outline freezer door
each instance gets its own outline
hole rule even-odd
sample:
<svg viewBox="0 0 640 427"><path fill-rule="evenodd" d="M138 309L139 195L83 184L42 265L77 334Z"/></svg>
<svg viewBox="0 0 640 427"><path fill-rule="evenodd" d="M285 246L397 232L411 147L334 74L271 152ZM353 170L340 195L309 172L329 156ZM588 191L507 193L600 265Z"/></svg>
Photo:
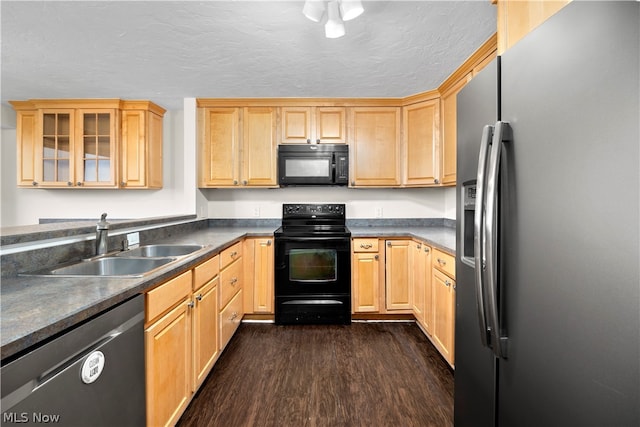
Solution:
<svg viewBox="0 0 640 427"><path fill-rule="evenodd" d="M498 103L498 62L494 61L486 67L459 92L457 100L457 174L458 178L457 195L457 217L456 280L457 278L455 346L456 350L454 395L454 425L458 427L468 426L481 427L494 425L494 359L491 349L482 345L481 339L482 333L479 321L475 281L473 229L475 209L465 198L476 183L479 155L482 137L486 125L493 125L497 119Z"/></svg>
<svg viewBox="0 0 640 427"><path fill-rule="evenodd" d="M501 282L502 316L509 341L507 358L499 361L498 426L640 426L640 355L639 192L639 42L640 2L575 2L565 7L502 56L502 120L510 122L514 140L504 146L507 167L501 171L501 185L505 192L501 211L503 240Z"/></svg>

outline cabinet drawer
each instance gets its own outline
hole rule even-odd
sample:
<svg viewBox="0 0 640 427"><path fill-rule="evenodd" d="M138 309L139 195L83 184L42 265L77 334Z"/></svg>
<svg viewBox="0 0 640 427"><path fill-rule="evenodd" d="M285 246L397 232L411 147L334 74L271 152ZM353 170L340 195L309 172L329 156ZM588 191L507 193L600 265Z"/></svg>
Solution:
<svg viewBox="0 0 640 427"><path fill-rule="evenodd" d="M193 290L196 290L210 281L214 277L218 275L220 266L219 255L217 255L212 258L195 267L194 269L194 273Z"/></svg>
<svg viewBox="0 0 640 427"><path fill-rule="evenodd" d="M236 261L220 273L220 306L224 307L229 301L238 291L242 286L242 279L243 267L241 261Z"/></svg>
<svg viewBox="0 0 640 427"><path fill-rule="evenodd" d="M234 261L238 259L242 256L242 242L239 242L222 251L220 255L220 269L223 269Z"/></svg>
<svg viewBox="0 0 640 427"><path fill-rule="evenodd" d="M353 252L357 253L364 252L378 252L378 239L374 238L358 238L353 240Z"/></svg>
<svg viewBox="0 0 640 427"><path fill-rule="evenodd" d="M451 277L451 278L455 278L455 259L453 256L434 248L432 261L434 266L435 267Z"/></svg>
<svg viewBox="0 0 640 427"><path fill-rule="evenodd" d="M146 316L145 320L149 322L185 298L191 293L192 271L190 270L172 279L150 291L146 295Z"/></svg>
<svg viewBox="0 0 640 427"><path fill-rule="evenodd" d="M225 347L228 342L241 322L243 315L243 301L242 290L240 290L224 309L220 313L220 346L221 350Z"/></svg>

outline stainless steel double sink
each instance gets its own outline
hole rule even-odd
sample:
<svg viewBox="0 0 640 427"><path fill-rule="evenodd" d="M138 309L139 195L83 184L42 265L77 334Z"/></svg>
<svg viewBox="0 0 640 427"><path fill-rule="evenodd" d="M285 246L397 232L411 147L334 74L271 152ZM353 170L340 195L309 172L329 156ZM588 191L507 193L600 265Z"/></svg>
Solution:
<svg viewBox="0 0 640 427"><path fill-rule="evenodd" d="M207 246L200 245L163 244L165 245L145 245L134 249L117 252L48 269L24 274L22 275L49 276L56 276L127 277L141 277L154 271L159 268L175 261L182 257L193 254Z"/></svg>

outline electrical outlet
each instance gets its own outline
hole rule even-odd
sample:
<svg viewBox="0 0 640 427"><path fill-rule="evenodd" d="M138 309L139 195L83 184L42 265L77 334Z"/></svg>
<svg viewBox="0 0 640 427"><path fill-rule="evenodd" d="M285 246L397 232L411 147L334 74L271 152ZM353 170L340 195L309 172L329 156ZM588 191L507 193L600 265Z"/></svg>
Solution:
<svg viewBox="0 0 640 427"><path fill-rule="evenodd" d="M127 244L129 248L134 248L139 246L140 240L139 233L137 232L133 232L135 233L128 233L126 236Z"/></svg>
<svg viewBox="0 0 640 427"><path fill-rule="evenodd" d="M253 216L256 217L260 217L260 207L254 207Z"/></svg>
<svg viewBox="0 0 640 427"><path fill-rule="evenodd" d="M381 207L376 207L375 210L375 217L378 218L382 218L383 216L383 208Z"/></svg>

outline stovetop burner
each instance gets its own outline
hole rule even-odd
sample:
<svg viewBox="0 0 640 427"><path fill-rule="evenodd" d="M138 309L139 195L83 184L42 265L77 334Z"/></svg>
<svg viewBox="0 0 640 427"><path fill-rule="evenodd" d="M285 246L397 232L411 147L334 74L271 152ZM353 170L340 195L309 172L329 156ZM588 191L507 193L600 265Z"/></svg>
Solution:
<svg viewBox="0 0 640 427"><path fill-rule="evenodd" d="M350 232L346 226L345 209L345 204L283 204L283 213L282 226L275 233L276 235L297 236L350 236Z"/></svg>

